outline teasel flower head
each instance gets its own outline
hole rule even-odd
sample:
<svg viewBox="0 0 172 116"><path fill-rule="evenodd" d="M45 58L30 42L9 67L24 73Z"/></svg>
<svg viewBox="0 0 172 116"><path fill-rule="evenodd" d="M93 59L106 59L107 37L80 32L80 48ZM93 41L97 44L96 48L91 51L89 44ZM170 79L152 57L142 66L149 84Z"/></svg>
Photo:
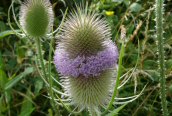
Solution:
<svg viewBox="0 0 172 116"><path fill-rule="evenodd" d="M115 81L115 67L117 66L118 52L116 45L111 41L111 31L105 19L102 18L96 13L88 10L87 6L84 8L79 7L68 16L61 28L61 33L57 37L58 40L55 52L54 63L57 69L61 76L60 78L62 83L64 87L65 92L71 100L72 104L76 104L78 106L82 108L95 108L101 105L105 105L109 100L111 95L111 91L113 88Z"/></svg>
<svg viewBox="0 0 172 116"><path fill-rule="evenodd" d="M20 10L20 24L25 32L29 35L33 37L40 37L44 36L50 31L52 26L53 26L54 16L51 3L50 4L49 0L27 0L23 3L22 4Z"/></svg>

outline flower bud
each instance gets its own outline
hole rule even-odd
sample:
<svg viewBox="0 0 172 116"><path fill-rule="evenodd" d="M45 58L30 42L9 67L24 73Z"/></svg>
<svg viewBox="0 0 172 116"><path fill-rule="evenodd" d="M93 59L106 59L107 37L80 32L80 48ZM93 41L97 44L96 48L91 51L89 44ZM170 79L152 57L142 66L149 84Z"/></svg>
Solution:
<svg viewBox="0 0 172 116"><path fill-rule="evenodd" d="M33 37L41 37L46 35L50 30L53 24L53 18L54 20L53 12L51 4L48 0L27 0L21 5L20 12L20 23L24 30L29 35Z"/></svg>

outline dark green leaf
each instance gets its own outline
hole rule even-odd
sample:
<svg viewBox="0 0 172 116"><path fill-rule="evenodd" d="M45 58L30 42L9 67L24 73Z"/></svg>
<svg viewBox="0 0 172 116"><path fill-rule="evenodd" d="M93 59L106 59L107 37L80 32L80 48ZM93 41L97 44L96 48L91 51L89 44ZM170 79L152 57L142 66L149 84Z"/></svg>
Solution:
<svg viewBox="0 0 172 116"><path fill-rule="evenodd" d="M33 68L31 67L26 69L25 70L23 73L21 73L7 83L6 82L5 89L6 90L12 88L15 84L16 86L16 83L26 76L33 72Z"/></svg>

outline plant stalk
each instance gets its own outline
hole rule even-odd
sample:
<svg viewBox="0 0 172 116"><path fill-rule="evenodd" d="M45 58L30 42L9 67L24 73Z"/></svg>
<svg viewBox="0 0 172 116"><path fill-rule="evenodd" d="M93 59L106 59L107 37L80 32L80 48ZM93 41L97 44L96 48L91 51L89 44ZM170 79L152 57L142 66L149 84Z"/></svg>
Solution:
<svg viewBox="0 0 172 116"><path fill-rule="evenodd" d="M52 98L52 104L53 108L55 111L56 113L55 104L54 97L52 89L52 85L51 72L51 64L50 63L52 62L50 62L52 51L52 49L50 45L49 61L48 70L48 74L46 74L46 71L45 66L43 60L42 50L41 45L40 38L36 38L37 50L40 63L42 72L43 72L43 74L44 80L45 78L48 83L49 81L49 86L48 86L50 94L50 95ZM50 44L52 45L53 40L52 39ZM49 77L48 79L46 78Z"/></svg>
<svg viewBox="0 0 172 116"><path fill-rule="evenodd" d="M40 63L41 67L41 69L43 72L43 77L46 78L47 76L46 71L43 60L42 52L41 47L40 38L36 38L37 51Z"/></svg>
<svg viewBox="0 0 172 116"><path fill-rule="evenodd" d="M52 57L53 45L54 41L52 40L54 40L52 37L50 43L49 48L50 46L49 51L49 57L48 70L48 79L49 83L50 87L49 85L49 90L52 100L52 105L55 112L55 114L57 114L56 107L55 109L55 104L54 93L52 87L53 89L53 81L51 75L51 61Z"/></svg>
<svg viewBox="0 0 172 116"><path fill-rule="evenodd" d="M158 44L158 48L159 60L158 58L159 62L159 66L160 78L159 76L160 82L160 87L161 85L160 91L161 101L162 111L164 116L168 116L167 102L166 99L166 86L165 71L165 66L164 51L163 44L164 46L163 33L163 6L164 0L156 0L155 12L156 14L156 32Z"/></svg>

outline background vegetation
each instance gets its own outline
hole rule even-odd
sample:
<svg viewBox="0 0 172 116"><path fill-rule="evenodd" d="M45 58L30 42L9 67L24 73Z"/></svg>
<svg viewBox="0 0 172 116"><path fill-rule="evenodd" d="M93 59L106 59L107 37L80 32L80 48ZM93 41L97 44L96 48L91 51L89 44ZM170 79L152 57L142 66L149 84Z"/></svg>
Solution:
<svg viewBox="0 0 172 116"><path fill-rule="evenodd" d="M155 1L153 0L92 0L91 8L102 14L102 16L106 18L110 25L112 30L113 36L112 38L120 49L120 28L122 24L126 29L126 42L127 42L123 66L123 73L130 79L126 85L119 90L118 96L123 97L130 96L134 94L138 94L147 83L147 86L143 94L135 101L127 105L119 112L119 116L127 116L131 115L140 116L159 116L162 114L161 109L161 104L159 94L160 84L159 84L157 56L157 48L155 36L155 18L154 7ZM11 30L8 23L8 9L11 3L11 0L1 0L0 3L0 116L12 116L47 115L54 116L50 100L45 97L47 94L47 89L44 83L40 77L35 65L36 47L34 39L19 38L15 35L8 34L8 33L4 31ZM165 51L166 69L167 101L169 112L172 116L172 12L172 0L165 0L164 28L166 33L164 34L165 40L164 47ZM66 0L62 1L58 0L51 0L55 14L55 24L54 28L58 27L62 19L62 11L64 12L68 6L69 10L75 6L75 2L79 4L80 0ZM49 41L51 40L45 39L42 45L45 51L44 58L47 62L48 57ZM69 114L63 107L57 106L58 116L63 115L65 116ZM15 0L15 13L17 17L19 12L20 0ZM58 75L53 64L52 69L53 75L58 79ZM13 19L11 25L17 29L18 28ZM80 114L81 115L86 115L86 111ZM56 85L60 91L62 88Z"/></svg>

